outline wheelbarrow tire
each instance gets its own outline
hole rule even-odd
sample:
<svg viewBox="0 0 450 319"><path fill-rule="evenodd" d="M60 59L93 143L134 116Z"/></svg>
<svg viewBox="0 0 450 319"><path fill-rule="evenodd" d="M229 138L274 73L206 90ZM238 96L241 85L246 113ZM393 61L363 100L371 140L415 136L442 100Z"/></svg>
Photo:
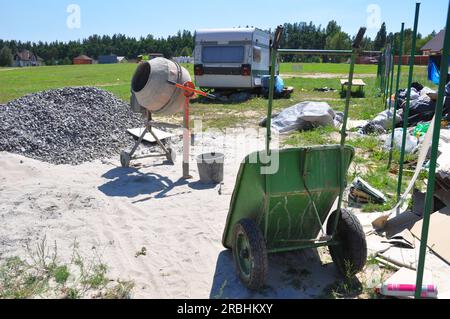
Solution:
<svg viewBox="0 0 450 319"><path fill-rule="evenodd" d="M260 290L264 285L266 281L268 269L268 257L266 245L264 237L258 225L252 219L243 219L238 223L236 224L233 230L233 243L232 248L235 265L239 277L249 290ZM243 246L242 242L245 242L246 251L243 251ZM243 265L244 262L246 266Z"/></svg>
<svg viewBox="0 0 450 319"><path fill-rule="evenodd" d="M339 271L344 276L351 277L363 270L367 260L367 245L364 231L362 226L357 217L347 210L343 209L342 208L335 238L341 244L329 246L329 249L331 256ZM327 226L327 234L331 236L333 232L334 223L338 212L333 212L329 219Z"/></svg>

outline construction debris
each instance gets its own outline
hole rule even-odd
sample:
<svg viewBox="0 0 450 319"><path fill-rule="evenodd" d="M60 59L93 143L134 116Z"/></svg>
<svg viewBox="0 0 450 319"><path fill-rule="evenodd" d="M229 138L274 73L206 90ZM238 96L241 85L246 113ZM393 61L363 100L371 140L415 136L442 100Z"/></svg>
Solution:
<svg viewBox="0 0 450 319"><path fill-rule="evenodd" d="M69 164L74 165L119 154L121 150L127 147L133 140L126 132L126 128L137 127L142 123L139 116L132 113L130 107L111 93L92 87L79 87L51 90L27 95L21 98L11 101L0 109L0 137L0 151L15 153L54 164Z"/></svg>
<svg viewBox="0 0 450 319"><path fill-rule="evenodd" d="M341 125L343 117L342 113L333 110L327 102L313 102L305 101L307 102L302 102L284 110L280 113L274 116L272 120L272 128L281 134L297 131L304 131L311 130L318 127L325 126L333 126L337 127ZM265 126L267 120L263 120L260 124L261 126Z"/></svg>
<svg viewBox="0 0 450 319"><path fill-rule="evenodd" d="M387 200L384 194L359 177L357 177L353 182L350 189L349 198L354 201L358 203L371 203L384 204Z"/></svg>
<svg viewBox="0 0 450 319"><path fill-rule="evenodd" d="M377 291L381 294L385 296L402 297L414 297L416 290L416 279L417 275L415 271L406 268L402 268L398 271L386 281L385 281ZM433 282L433 280L431 272L425 272L424 277L424 282L422 292L422 298L438 298L438 291L437 287Z"/></svg>
<svg viewBox="0 0 450 319"><path fill-rule="evenodd" d="M450 231L449 233L450 225L450 207L447 207L431 215L430 220L428 240L428 245L431 250L437 255L450 264ZM421 220L417 222L411 230L412 234L418 239L420 240L422 235L423 221Z"/></svg>

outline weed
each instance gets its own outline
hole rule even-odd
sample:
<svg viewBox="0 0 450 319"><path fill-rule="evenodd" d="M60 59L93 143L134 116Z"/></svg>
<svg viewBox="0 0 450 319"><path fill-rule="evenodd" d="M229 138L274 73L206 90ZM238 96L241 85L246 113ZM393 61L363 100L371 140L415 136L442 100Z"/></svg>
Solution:
<svg viewBox="0 0 450 319"><path fill-rule="evenodd" d="M70 273L68 269L68 266L64 265L65 266L59 266L55 268L53 272L53 276L57 284L65 284L70 275Z"/></svg>
<svg viewBox="0 0 450 319"><path fill-rule="evenodd" d="M98 256L90 260L86 260L78 251L78 245L74 245L73 255L70 264L62 264L57 255L56 242L53 247L48 246L45 236L33 250L28 248L30 262L17 257L7 258L0 266L0 299L21 299L42 297L47 298L59 298L76 299L89 297L93 292L99 292L100 297L112 299L130 298L131 292L134 287L134 282L118 280L116 284L107 277L107 266L101 262ZM73 277L73 281L68 279Z"/></svg>

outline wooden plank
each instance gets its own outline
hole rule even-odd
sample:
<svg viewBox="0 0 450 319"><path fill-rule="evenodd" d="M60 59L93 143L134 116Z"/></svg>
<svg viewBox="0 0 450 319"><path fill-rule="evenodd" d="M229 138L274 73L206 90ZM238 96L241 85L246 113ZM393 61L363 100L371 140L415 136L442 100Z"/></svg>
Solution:
<svg viewBox="0 0 450 319"><path fill-rule="evenodd" d="M354 79L352 83L352 86L366 86L365 82L361 79ZM348 85L348 79L341 79L340 82L342 86L344 86Z"/></svg>

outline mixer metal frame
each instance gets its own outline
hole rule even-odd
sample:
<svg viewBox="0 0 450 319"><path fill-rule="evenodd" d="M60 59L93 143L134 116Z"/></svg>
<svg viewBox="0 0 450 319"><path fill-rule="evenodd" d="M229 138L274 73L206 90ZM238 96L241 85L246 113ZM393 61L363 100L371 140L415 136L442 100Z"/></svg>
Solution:
<svg viewBox="0 0 450 319"><path fill-rule="evenodd" d="M172 148L166 146L156 135L153 130L154 127L167 127L171 125L154 122L152 118L152 114L145 110L145 116L147 120L145 126L145 128L138 140L130 152L123 151L121 154L120 159L122 167L129 168L131 161L136 160L147 158L160 157L166 157L167 161L168 161L174 164L176 160L176 154ZM143 142L144 138L147 133L151 134L160 148L162 149L163 153L158 154L136 155L135 154L138 148ZM172 126L175 127L179 126Z"/></svg>

